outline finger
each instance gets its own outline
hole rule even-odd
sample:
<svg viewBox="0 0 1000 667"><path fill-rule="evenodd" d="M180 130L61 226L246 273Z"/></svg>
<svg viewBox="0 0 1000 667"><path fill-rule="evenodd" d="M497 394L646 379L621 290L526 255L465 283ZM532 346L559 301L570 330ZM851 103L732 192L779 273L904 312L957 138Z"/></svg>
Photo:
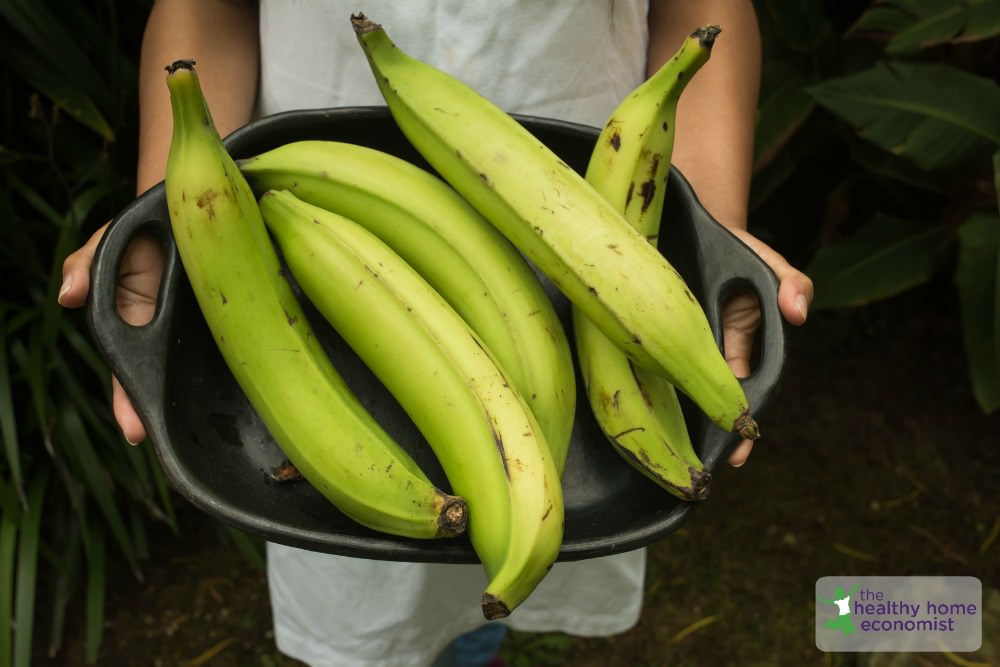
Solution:
<svg viewBox="0 0 1000 667"><path fill-rule="evenodd" d="M751 371L749 361L753 350L754 336L760 322L760 307L756 295L750 292L739 292L729 298L723 308L723 347L726 360L737 377L748 377Z"/></svg>
<svg viewBox="0 0 1000 667"><path fill-rule="evenodd" d="M117 293L117 305L123 320L135 326L146 324L151 320L154 313L159 286L163 271L164 257L161 244L152 236L141 234L131 240L120 266Z"/></svg>
<svg viewBox="0 0 1000 667"><path fill-rule="evenodd" d="M108 224L105 224L91 235L87 242L81 247L66 257L63 263L62 278L62 283L57 300L60 305L70 308L79 307L85 304L90 287L90 269L96 249Z"/></svg>
<svg viewBox="0 0 1000 667"><path fill-rule="evenodd" d="M813 283L810 278L800 271L793 269L781 280L778 296L778 306L786 320L793 325L799 326L806 322L809 307L813 299L814 293Z"/></svg>
<svg viewBox="0 0 1000 667"><path fill-rule="evenodd" d="M112 403L113 413L125 439L132 445L137 445L146 438L146 432L143 424L125 391L116 377L112 377Z"/></svg>
<svg viewBox="0 0 1000 667"><path fill-rule="evenodd" d="M768 245L745 230L734 228L729 229L758 255L774 272L779 281L778 304L783 316L793 325L803 325L808 315L808 309L814 295L813 284L810 278L790 264L783 256Z"/></svg>
<svg viewBox="0 0 1000 667"><path fill-rule="evenodd" d="M749 440L743 440L735 447L727 458L727 462L733 467L738 468L744 465L749 458L753 445L753 441Z"/></svg>

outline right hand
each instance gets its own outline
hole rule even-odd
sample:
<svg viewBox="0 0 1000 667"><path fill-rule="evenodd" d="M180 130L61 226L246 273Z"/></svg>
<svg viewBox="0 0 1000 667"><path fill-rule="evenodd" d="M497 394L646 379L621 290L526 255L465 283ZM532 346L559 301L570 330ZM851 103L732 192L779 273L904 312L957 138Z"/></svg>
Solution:
<svg viewBox="0 0 1000 667"><path fill-rule="evenodd" d="M119 272L116 296L118 311L125 322L136 326L148 323L154 314L157 295L164 264L164 257L161 245L151 236L139 235L132 240L123 257ZM59 304L70 309L85 305L90 288L90 269L96 249L107 227L106 223L93 234L83 246L67 256L63 264L63 280L58 299ZM112 406L114 415L125 439L132 444L137 444L146 438L145 428L131 402L117 379L112 376Z"/></svg>

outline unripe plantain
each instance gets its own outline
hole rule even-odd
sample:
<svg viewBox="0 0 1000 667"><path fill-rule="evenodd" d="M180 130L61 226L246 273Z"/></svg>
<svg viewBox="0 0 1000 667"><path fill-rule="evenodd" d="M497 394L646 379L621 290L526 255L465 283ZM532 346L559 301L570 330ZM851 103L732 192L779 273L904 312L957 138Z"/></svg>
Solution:
<svg viewBox="0 0 1000 667"><path fill-rule="evenodd" d="M706 315L678 272L584 179L511 116L459 80L430 65L413 58L394 45L383 29L360 14L351 21L388 108L404 134L434 169L487 218L596 325L637 364L660 373L691 398L712 421L723 428L754 439L758 434L742 387L722 355Z"/></svg>
<svg viewBox="0 0 1000 667"><path fill-rule="evenodd" d="M577 356L584 386L594 417L616 450L631 465L672 494L684 500L702 500L708 495L711 476L695 451L675 389L668 380L634 364L576 307L572 311ZM694 75L708 59L719 28L712 26L694 31L667 62L625 98L611 114L598 137L585 175L586 181L619 210L640 234L657 245L676 127L676 110L680 95Z"/></svg>
<svg viewBox="0 0 1000 667"><path fill-rule="evenodd" d="M448 301L486 343L532 408L560 472L566 461L575 416L576 380L568 337L541 282L515 248L446 183L426 170L393 155L365 146L335 141L309 140L288 143L238 163L257 195L272 189L286 189L302 200L347 217L374 233L412 266Z"/></svg>
<svg viewBox="0 0 1000 667"><path fill-rule="evenodd" d="M211 334L233 376L278 446L301 475L346 515L373 530L415 538L445 537L463 532L466 522L465 502L436 488L402 447L387 434L357 400L335 370L313 332L285 276L260 215L254 195L225 148L213 124L192 61L178 61L169 66L167 78L173 116L173 131L166 168L165 189L171 227L181 261Z"/></svg>
<svg viewBox="0 0 1000 667"><path fill-rule="evenodd" d="M370 231L344 217L302 201L287 191L268 191L259 203L266 224L276 239L292 273L305 294L398 401L433 450L454 491L466 499L469 507L468 536L489 577L482 607L487 618L506 616L532 592L557 557L561 546L564 512L560 478L536 419L524 398L517 392L487 347L456 311L410 265Z"/></svg>

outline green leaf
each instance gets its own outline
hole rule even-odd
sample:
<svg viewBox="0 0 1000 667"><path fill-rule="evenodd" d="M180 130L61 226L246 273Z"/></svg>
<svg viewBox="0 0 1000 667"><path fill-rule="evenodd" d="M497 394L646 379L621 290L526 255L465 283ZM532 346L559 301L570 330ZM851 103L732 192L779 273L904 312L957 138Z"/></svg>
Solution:
<svg viewBox="0 0 1000 667"><path fill-rule="evenodd" d="M946 228L939 224L918 222L877 215L851 236L821 247L804 271L814 280L816 297L812 306L813 310L859 306L892 297L927 281L934 272L945 241Z"/></svg>
<svg viewBox="0 0 1000 667"><path fill-rule="evenodd" d="M815 103L812 97L805 92L805 79L800 77L785 80L782 84L770 91L760 104L755 132L754 155L754 171L758 170L770 163L789 141L807 121L815 108Z"/></svg>
<svg viewBox="0 0 1000 667"><path fill-rule="evenodd" d="M875 1L857 20L848 32L849 35L856 32L894 35L908 28L914 21L913 15L904 10L891 0Z"/></svg>
<svg viewBox="0 0 1000 667"><path fill-rule="evenodd" d="M240 530L224 524L219 524L226 538L230 540L239 553L254 567L263 570L266 565L266 554L263 540Z"/></svg>
<svg viewBox="0 0 1000 667"><path fill-rule="evenodd" d="M139 569L132 541L118 507L101 459L97 454L90 437L82 421L79 410L74 406L66 405L59 411L59 426L58 437L63 441L63 453L71 463L76 477L84 484L89 495L97 505L116 542L119 549L135 575L139 576Z"/></svg>
<svg viewBox="0 0 1000 667"><path fill-rule="evenodd" d="M108 34L97 34L78 22L66 18L67 12L62 10L57 14L50 9L50 3L33 0L1 0L0 5L0 14L13 30L13 34L8 33L6 43L15 45L29 59L50 71L64 73L63 78L77 86L88 96L100 100L99 106L106 109L111 107L111 95L106 74L97 68L81 40L90 41L92 46L99 50L112 40ZM61 10L64 3L57 3Z"/></svg>
<svg viewBox="0 0 1000 667"><path fill-rule="evenodd" d="M60 335L63 339L98 378L104 381L110 378L111 372L106 363L96 350L90 338L83 335L75 326L76 322L65 319L60 321Z"/></svg>
<svg viewBox="0 0 1000 667"><path fill-rule="evenodd" d="M773 37L769 35L768 44L775 36L795 52L814 53L823 45L833 38L833 31L822 4L813 0L759 0L757 4L761 5L761 20L769 33L773 31Z"/></svg>
<svg viewBox="0 0 1000 667"><path fill-rule="evenodd" d="M754 212L761 206L766 203L795 172L799 167L799 155L795 152L786 149L777 153L774 158L767 163L760 166L753 174L750 196L749 209Z"/></svg>
<svg viewBox="0 0 1000 667"><path fill-rule="evenodd" d="M81 531L84 526L76 517L67 505L58 505L51 511L57 515L46 521L49 526L50 534L54 534L59 543L59 560L53 560L48 578L51 582L49 606L51 610L49 626L49 655L56 655L61 647L65 629L65 622L68 608L79 579L79 572L82 553ZM55 523L54 529L50 524Z"/></svg>
<svg viewBox="0 0 1000 667"><path fill-rule="evenodd" d="M21 524L17 550L15 601L14 605L16 630L14 641L13 667L30 667L31 661L33 628L35 608L41 521L49 473L48 469L43 469L30 483L28 507Z"/></svg>
<svg viewBox="0 0 1000 667"><path fill-rule="evenodd" d="M95 664L103 635L106 580L105 536L98 528L92 528L94 533L89 541L92 547L88 555L88 571L86 592L85 655L87 664Z"/></svg>
<svg viewBox="0 0 1000 667"><path fill-rule="evenodd" d="M16 554L16 547L18 540L18 522L15 513L3 508L0 518L0 663L6 664L12 659L13 641L13 624L14 614L13 609L15 580Z"/></svg>
<svg viewBox="0 0 1000 667"><path fill-rule="evenodd" d="M891 37L886 47L886 53L893 55L911 54L927 48L944 44L986 40L1000 34L1000 8L996 0L966 0L960 3L953 0L889 0L875 5L861 16L855 26L859 31L888 33Z"/></svg>
<svg viewBox="0 0 1000 667"><path fill-rule="evenodd" d="M958 229L958 259L954 275L954 282L958 292L964 344L975 398L984 412L990 413L1000 408L1000 213L978 213L969 217Z"/></svg>
<svg viewBox="0 0 1000 667"><path fill-rule="evenodd" d="M962 167L993 150L1000 142L1000 86L991 80L943 63L883 62L870 69L846 76L827 80L808 89L818 103L847 122L859 136L894 154L905 158L927 171L944 170Z"/></svg>
<svg viewBox="0 0 1000 667"><path fill-rule="evenodd" d="M881 149L869 142L855 138L848 143L851 157L862 169L863 173L873 177L897 182L927 192L946 194L953 185L953 179L939 173L930 173L919 168L910 161Z"/></svg>
<svg viewBox="0 0 1000 667"><path fill-rule="evenodd" d="M998 151L993 155L994 186L997 198L998 209L1000 209L1000 151Z"/></svg>
<svg viewBox="0 0 1000 667"><path fill-rule="evenodd" d="M92 130L107 141L114 141L115 133L97 104L87 91L71 79L67 78L65 70L39 59L36 54L15 44L9 42L0 44L0 59L10 71L14 72L73 118Z"/></svg>
<svg viewBox="0 0 1000 667"><path fill-rule="evenodd" d="M7 332L5 326L0 326L0 430L7 467L7 473L22 500L26 500L24 493L19 440L17 426L17 415L15 411L13 398L14 386L10 371L8 357ZM0 308L0 322L6 322L7 308Z"/></svg>
<svg viewBox="0 0 1000 667"><path fill-rule="evenodd" d="M48 390L46 386L47 372L42 361L33 351L38 346L33 344L31 352L24 344L24 340L18 339L11 342L9 349L18 371L29 389L34 410L34 420L44 442L49 443L48 435L50 430L49 418L50 406L48 398ZM37 336L27 336L27 340L32 343L37 341ZM31 327L33 334L38 327Z"/></svg>

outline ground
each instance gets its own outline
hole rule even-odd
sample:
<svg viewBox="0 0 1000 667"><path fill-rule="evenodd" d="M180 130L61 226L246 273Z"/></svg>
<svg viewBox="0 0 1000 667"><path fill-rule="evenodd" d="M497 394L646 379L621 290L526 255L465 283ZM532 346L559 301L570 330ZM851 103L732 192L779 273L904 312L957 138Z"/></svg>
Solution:
<svg viewBox="0 0 1000 667"><path fill-rule="evenodd" d="M558 635L515 635L504 650L508 666L571 665L579 667L615 665L729 666L836 665L919 667L931 665L1000 665L999 628L990 625L985 646L978 654L932 653L908 656L821 653L814 644L814 582L826 575L970 575L980 578L986 591L1000 591L1000 416L985 416L974 401L968 382L956 307L950 285L945 281L883 303L847 313L815 313L803 330L789 330L789 361L777 398L760 420L763 435L747 465L738 470L723 467L717 472L712 493L682 530L649 547L646 603L640 625L618 637L580 640ZM192 510L181 508L182 534L156 533L142 583L125 574L111 578L104 643L98 663L103 666L230 667L301 667L274 650L265 578L260 570L243 558L219 528ZM36 667L83 666L81 628L76 628L57 657L37 656Z"/></svg>

